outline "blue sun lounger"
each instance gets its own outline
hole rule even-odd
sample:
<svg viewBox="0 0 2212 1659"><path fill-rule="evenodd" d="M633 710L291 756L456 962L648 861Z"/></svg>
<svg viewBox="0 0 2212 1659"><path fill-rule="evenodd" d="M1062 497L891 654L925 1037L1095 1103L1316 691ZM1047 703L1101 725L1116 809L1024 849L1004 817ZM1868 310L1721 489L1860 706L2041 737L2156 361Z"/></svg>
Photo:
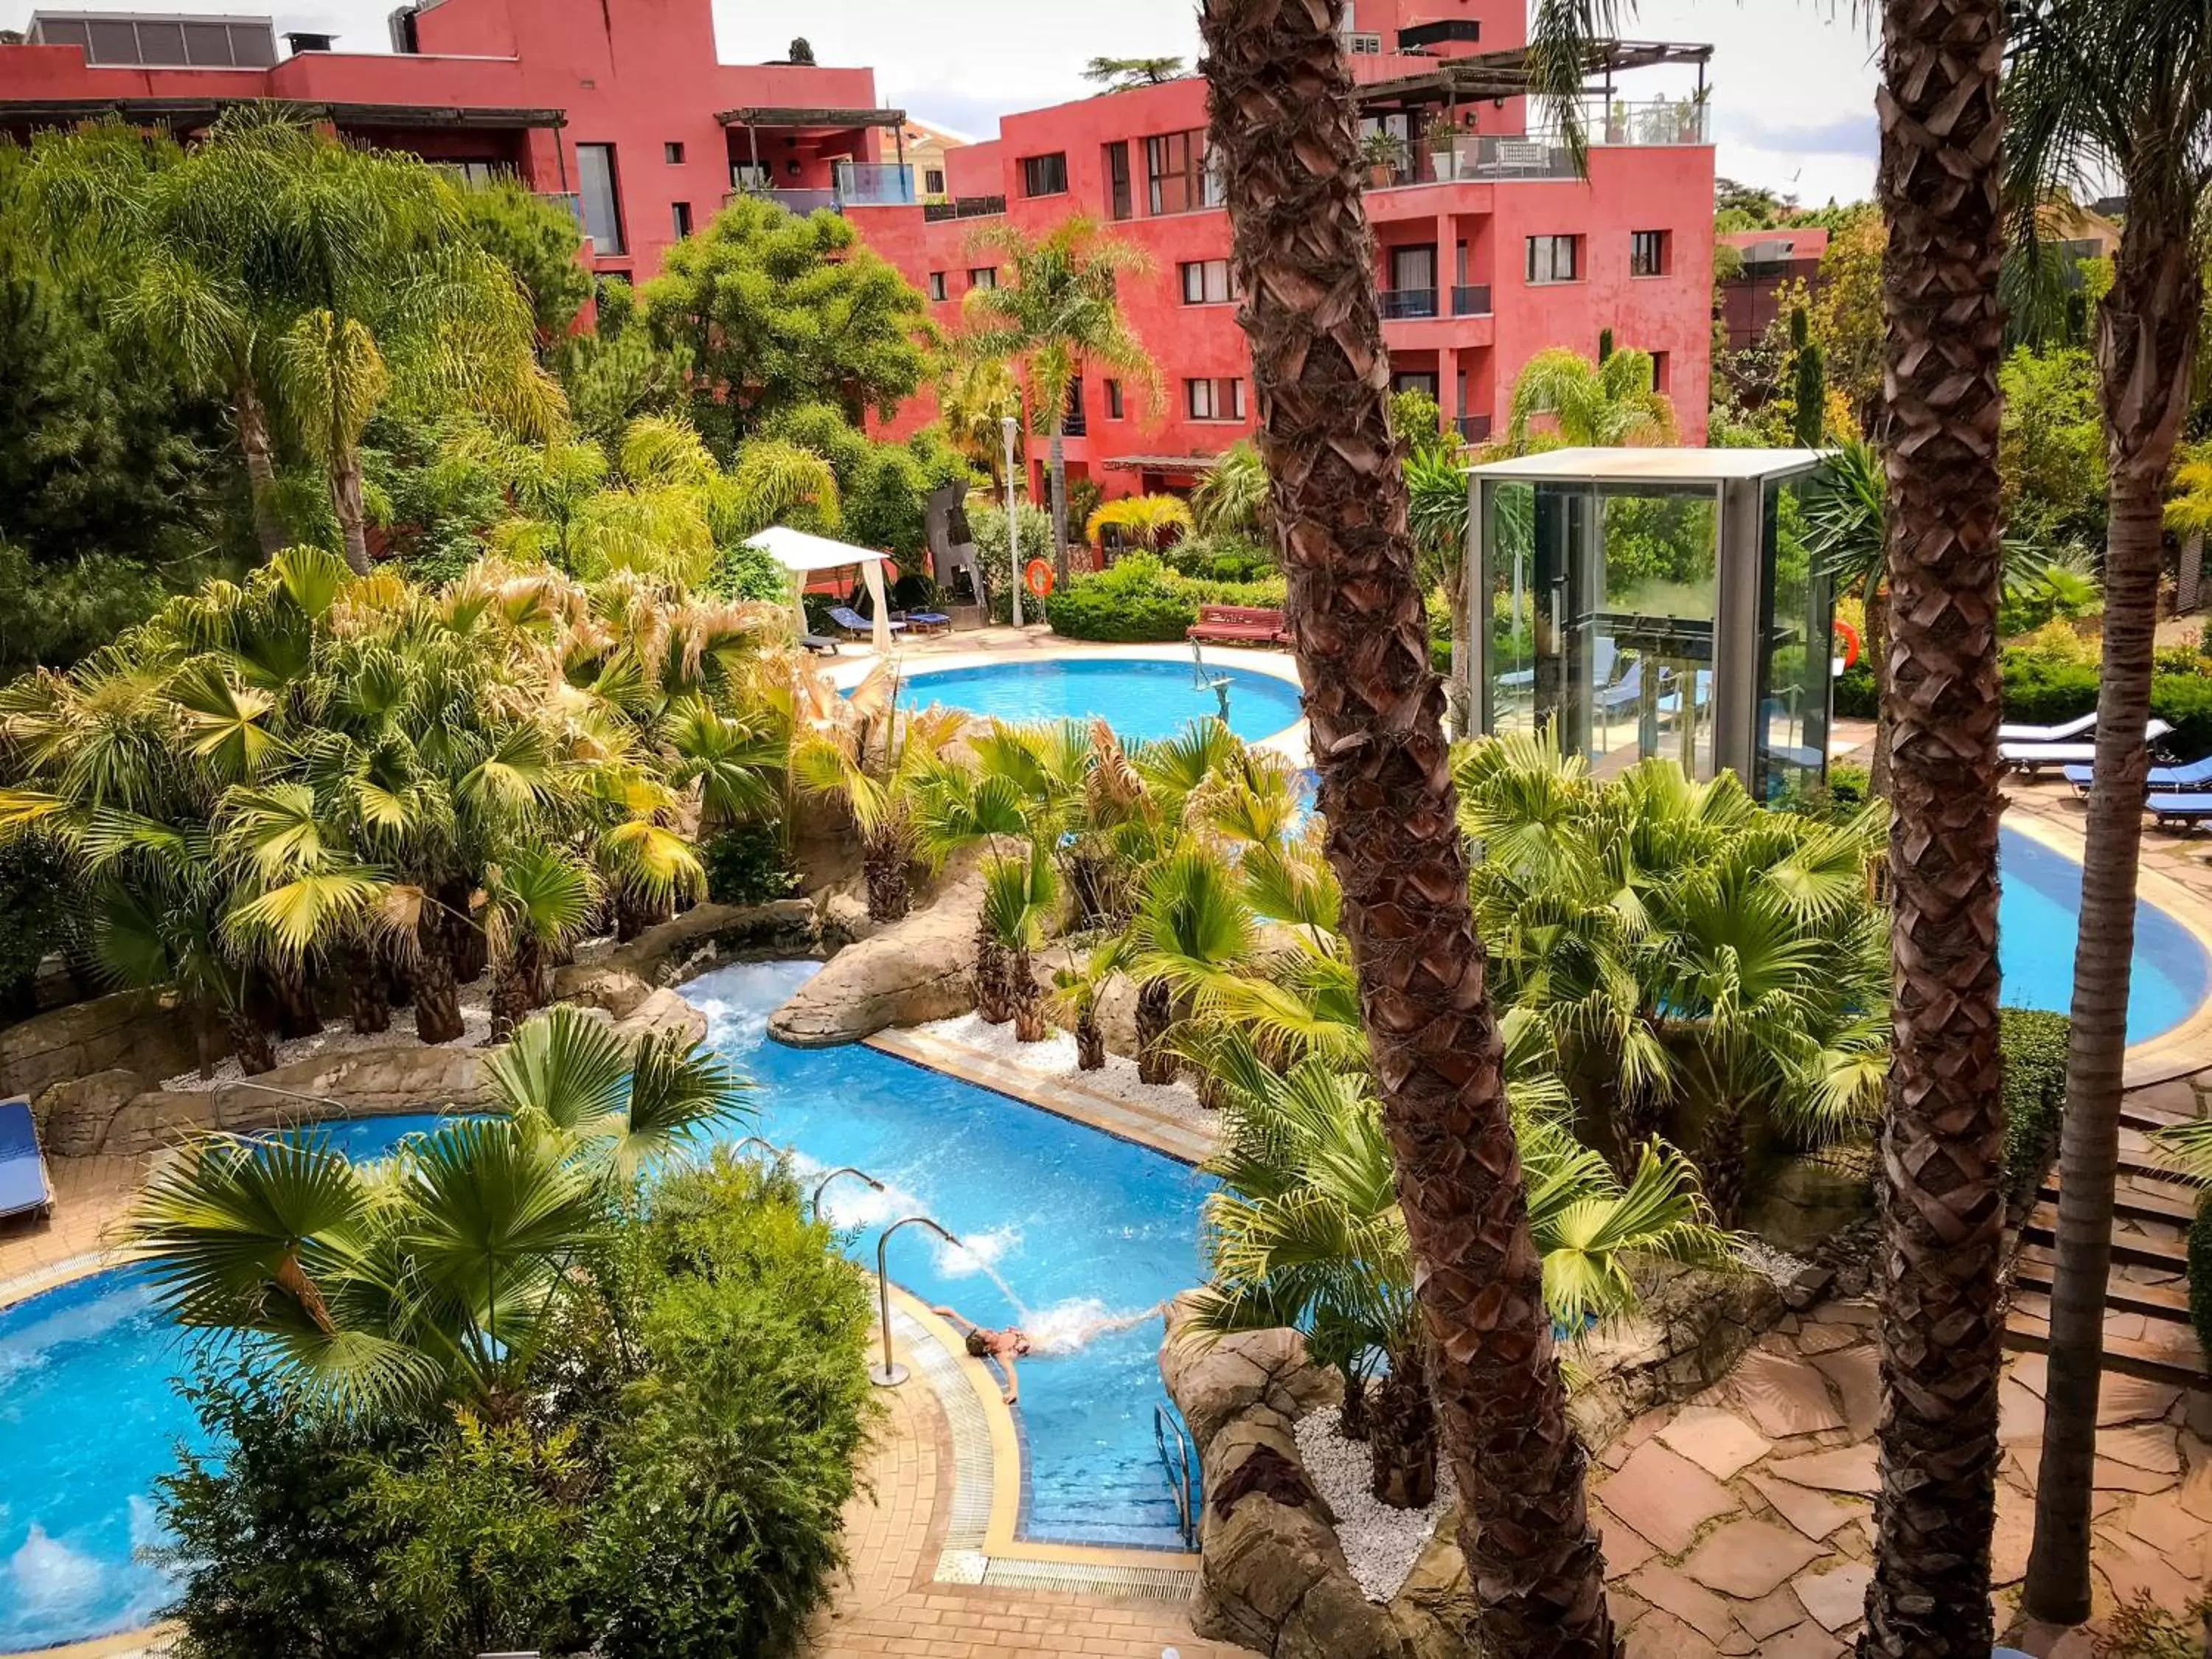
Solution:
<svg viewBox="0 0 2212 1659"><path fill-rule="evenodd" d="M0 1218L51 1212L52 1192L28 1101L20 1097L0 1101Z"/></svg>
<svg viewBox="0 0 2212 1659"><path fill-rule="evenodd" d="M2193 830L2197 824L2212 820L2212 794L2168 793L2150 795L2145 802L2146 810L2153 815L2159 829Z"/></svg>
<svg viewBox="0 0 2212 1659"><path fill-rule="evenodd" d="M2096 744L2092 741L2047 742L2000 741L2000 753L2002 763L2009 769L2026 772L2032 777L2048 767L2065 767L2085 771L2094 761ZM2147 723L2144 737L2145 744L2155 744L2171 733L2173 728L2163 720L2154 719Z"/></svg>
<svg viewBox="0 0 2212 1659"><path fill-rule="evenodd" d="M2154 794L2188 794L2212 791L2212 756L2180 766L2151 768L2146 779L2147 789ZM2069 765L2064 769L2064 778L2081 793L2087 794L2094 781L2094 767L2087 765Z"/></svg>
<svg viewBox="0 0 2212 1659"><path fill-rule="evenodd" d="M873 624L870 619L848 606L829 607L826 613L830 619L840 628L857 635L872 635ZM894 635L905 631L908 623L896 620L887 620L886 627Z"/></svg>

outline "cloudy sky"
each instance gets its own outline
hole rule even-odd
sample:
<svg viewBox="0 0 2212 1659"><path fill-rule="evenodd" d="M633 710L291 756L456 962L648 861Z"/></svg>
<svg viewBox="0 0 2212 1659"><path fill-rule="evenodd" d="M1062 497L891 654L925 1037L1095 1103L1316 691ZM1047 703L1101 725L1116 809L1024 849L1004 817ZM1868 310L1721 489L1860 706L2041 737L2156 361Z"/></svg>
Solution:
<svg viewBox="0 0 2212 1659"><path fill-rule="evenodd" d="M805 6L766 6L758 0L714 0L721 58L735 63L781 56L793 33L805 33L823 64L873 65L884 101L975 137L990 136L999 114L1083 95L1080 66L1093 55L1198 55L1192 0L811 0ZM1867 26L1834 0L1643 0L1626 32L1644 38L1709 41L1717 49L1711 71L1722 174L1794 193L1808 205L1866 196L1872 190L1875 137L1872 111L1875 65ZM342 51L386 50L386 16L397 0L276 0L276 27L335 31ZM50 0L52 9L253 13L267 0ZM1646 72L1622 88L1630 97L1675 93L1687 84ZM0 27L21 27L34 8L33 0L0 0Z"/></svg>

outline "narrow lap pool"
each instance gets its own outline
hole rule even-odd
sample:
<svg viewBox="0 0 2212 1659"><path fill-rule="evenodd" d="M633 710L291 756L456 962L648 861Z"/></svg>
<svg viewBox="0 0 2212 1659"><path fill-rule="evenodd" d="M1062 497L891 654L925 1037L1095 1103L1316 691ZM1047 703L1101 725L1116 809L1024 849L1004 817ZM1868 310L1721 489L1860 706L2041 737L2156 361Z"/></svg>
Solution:
<svg viewBox="0 0 2212 1659"><path fill-rule="evenodd" d="M1189 663L1076 657L911 673L907 678L910 699L917 707L933 702L1010 720L1106 718L1126 741L1146 741L1172 735L1194 719L1216 714L1219 707L1212 690L1199 684ZM1257 672L1207 665L1206 678L1229 681L1229 724L1239 737L1253 742L1283 732L1303 718L1299 690L1295 683Z"/></svg>
<svg viewBox="0 0 2212 1659"><path fill-rule="evenodd" d="M793 963L729 967L685 988L710 1017L709 1042L757 1082L753 1131L794 1149L803 1171L856 1164L887 1184L881 1195L851 1180L832 1188L826 1206L871 1267L878 1231L905 1214L928 1212L970 1243L959 1252L912 1228L891 1242L891 1276L913 1292L988 1325L1024 1322L1041 1351L1019 1366L1026 1468L1022 1534L1055 1541L1178 1548L1174 1510L1152 1445L1152 1407L1163 1395L1154 1359L1163 1326L1148 1310L1197 1280L1200 1176L1168 1158L863 1048L801 1052L766 1041L766 1018L817 965ZM161 1572L133 1553L160 1540L152 1495L178 1442L196 1439L191 1414L169 1386L182 1361L179 1339L138 1278L125 1269L100 1274L0 1311L0 1651L88 1638L146 1624L171 1592ZM336 1128L337 1142L355 1156L374 1156L435 1120L422 1116L359 1121Z"/></svg>

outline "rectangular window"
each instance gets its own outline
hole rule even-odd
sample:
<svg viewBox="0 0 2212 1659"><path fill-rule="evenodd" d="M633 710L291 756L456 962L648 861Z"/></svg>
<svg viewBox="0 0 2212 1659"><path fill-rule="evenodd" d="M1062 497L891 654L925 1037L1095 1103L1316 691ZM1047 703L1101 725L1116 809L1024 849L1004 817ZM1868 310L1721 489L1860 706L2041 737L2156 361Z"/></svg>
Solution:
<svg viewBox="0 0 2212 1659"><path fill-rule="evenodd" d="M1344 38L1346 51L1351 55L1381 55L1382 49L1382 40L1380 33L1346 32Z"/></svg>
<svg viewBox="0 0 2212 1659"><path fill-rule="evenodd" d="M1662 394L1672 393L1671 354L1665 351L1653 351L1651 355L1653 374L1653 390Z"/></svg>
<svg viewBox="0 0 2212 1659"><path fill-rule="evenodd" d="M693 222L690 203L679 201L672 204L672 222L674 237L679 240L691 234Z"/></svg>
<svg viewBox="0 0 2212 1659"><path fill-rule="evenodd" d="M1103 382L1107 418L1118 421L1124 418L1123 396L1121 384L1116 380L1109 379Z"/></svg>
<svg viewBox="0 0 2212 1659"><path fill-rule="evenodd" d="M1109 216L1115 221L1125 221L1133 216L1133 190L1129 147L1127 141L1117 141L1104 146Z"/></svg>
<svg viewBox="0 0 2212 1659"><path fill-rule="evenodd" d="M672 165L681 165L685 160L685 147L683 142L664 142L664 162Z"/></svg>
<svg viewBox="0 0 2212 1659"><path fill-rule="evenodd" d="M1632 232L1630 269L1632 276L1658 276L1667 274L1668 233L1662 230Z"/></svg>
<svg viewBox="0 0 2212 1659"><path fill-rule="evenodd" d="M622 229L615 145L600 143L579 143L576 147L579 192L585 233L592 240L594 253L600 255L621 255L627 252Z"/></svg>
<svg viewBox="0 0 2212 1659"><path fill-rule="evenodd" d="M1225 258L1184 262L1179 264L1182 302L1187 305L1226 303L1242 297L1229 262Z"/></svg>
<svg viewBox="0 0 2212 1659"><path fill-rule="evenodd" d="M1577 279L1579 237L1573 235L1543 235L1527 238L1526 282L1539 284L1571 282Z"/></svg>
<svg viewBox="0 0 2212 1659"><path fill-rule="evenodd" d="M933 270L928 275L928 295L933 301L944 301L949 298L948 273L942 270Z"/></svg>
<svg viewBox="0 0 2212 1659"><path fill-rule="evenodd" d="M1219 204L1224 198L1218 171L1209 165L1204 128L1151 137L1145 140L1148 212L1152 215L1175 214Z"/></svg>
<svg viewBox="0 0 2212 1659"><path fill-rule="evenodd" d="M1209 378L1186 380L1186 405L1188 416L1194 420L1243 420L1245 408L1243 380L1234 378Z"/></svg>
<svg viewBox="0 0 2212 1659"><path fill-rule="evenodd" d="M925 193L931 195L943 195L945 191L945 174L942 168L927 168L924 174Z"/></svg>
<svg viewBox="0 0 2212 1659"><path fill-rule="evenodd" d="M998 285L998 271L996 267L971 268L968 272L969 288L973 289L995 289Z"/></svg>
<svg viewBox="0 0 2212 1659"><path fill-rule="evenodd" d="M1023 158L1024 195L1032 198L1066 192L1068 186L1065 153L1054 154Z"/></svg>

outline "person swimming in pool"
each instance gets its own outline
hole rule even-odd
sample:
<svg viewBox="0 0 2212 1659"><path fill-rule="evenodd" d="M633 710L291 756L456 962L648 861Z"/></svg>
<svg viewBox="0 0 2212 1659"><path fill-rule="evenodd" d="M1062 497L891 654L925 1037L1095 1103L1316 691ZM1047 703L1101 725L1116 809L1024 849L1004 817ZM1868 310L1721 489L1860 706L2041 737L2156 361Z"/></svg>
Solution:
<svg viewBox="0 0 2212 1659"><path fill-rule="evenodd" d="M1028 1334L1017 1326L1001 1329L979 1326L950 1307L939 1306L932 1310L964 1332L966 1353L974 1358L997 1362L1006 1379L1001 1396L1008 1406L1018 1402L1018 1383L1014 1360L1030 1354L1032 1346Z"/></svg>

